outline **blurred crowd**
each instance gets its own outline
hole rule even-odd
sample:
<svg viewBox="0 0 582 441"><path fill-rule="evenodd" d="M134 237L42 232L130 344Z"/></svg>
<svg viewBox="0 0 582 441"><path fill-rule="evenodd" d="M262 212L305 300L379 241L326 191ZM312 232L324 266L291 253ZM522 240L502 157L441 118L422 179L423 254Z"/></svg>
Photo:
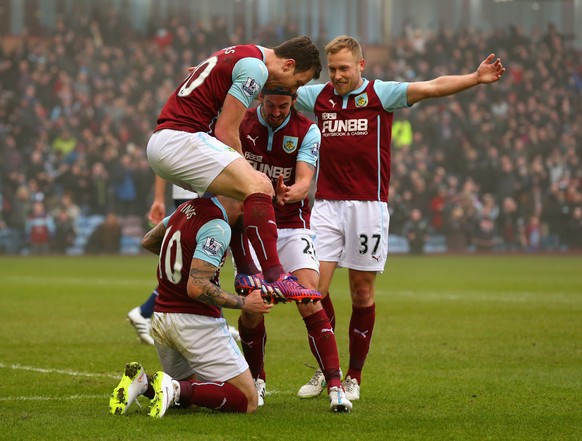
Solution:
<svg viewBox="0 0 582 441"><path fill-rule="evenodd" d="M527 35L516 26L486 34L467 30L455 32L444 30L426 35L417 30L408 32L393 45L389 63L370 67L371 76L411 81L429 79L440 75L472 72L490 52L495 51L507 68L506 76L492 87L477 87L454 97L427 102L404 112L396 112L393 133L391 194L391 232L408 236L409 231L445 235L448 251L493 250L548 251L582 249L582 52L574 50L551 24L544 33ZM413 214L416 208L422 213L418 221ZM415 233L413 238L420 240L421 234Z"/></svg>
<svg viewBox="0 0 582 441"><path fill-rule="evenodd" d="M441 75L472 72L493 49L508 69L504 79L492 87L478 87L451 98L425 102L394 114L389 232L407 238L412 252L421 252L429 237L444 236L448 251L562 251L582 248L582 55L551 25L545 31L526 35L518 26L486 33L469 29L428 32L410 27L388 48L387 62L368 59L365 78L416 82ZM176 18L143 34L134 31L124 17L113 10L104 16L60 18L54 30L37 35L25 34L0 46L0 252L64 253L75 239L75 226L79 216L138 216L144 219L152 199L153 177L144 150L162 104L191 67L219 48L245 42L243 27L230 34L219 16L210 27ZM254 42L270 47L298 33L292 24L285 27L267 26L257 30Z"/></svg>

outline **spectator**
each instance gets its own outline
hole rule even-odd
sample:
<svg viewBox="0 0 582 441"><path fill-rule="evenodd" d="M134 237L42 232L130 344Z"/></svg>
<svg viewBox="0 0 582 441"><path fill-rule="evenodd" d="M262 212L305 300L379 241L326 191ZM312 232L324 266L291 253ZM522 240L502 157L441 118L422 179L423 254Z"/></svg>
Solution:
<svg viewBox="0 0 582 441"><path fill-rule="evenodd" d="M450 252L466 252L469 242L470 235L468 222L465 218L463 209L459 206L454 206L450 212L446 225L445 230L447 250Z"/></svg>
<svg viewBox="0 0 582 441"><path fill-rule="evenodd" d="M572 216L568 226L568 234L569 240L568 245L570 249L578 251L582 251L582 206L576 206L573 210Z"/></svg>
<svg viewBox="0 0 582 441"><path fill-rule="evenodd" d="M55 232L52 244L51 250L58 254L65 254L68 248L74 244L76 233L73 222L69 215L69 212L63 210L57 213L55 223Z"/></svg>
<svg viewBox="0 0 582 441"><path fill-rule="evenodd" d="M536 252L540 250L541 240L541 230L540 221L538 216L532 215L529 219L528 223L525 227L525 235L526 247L528 252Z"/></svg>
<svg viewBox="0 0 582 441"><path fill-rule="evenodd" d="M473 242L477 251L484 252L492 252L497 242L497 235L494 221L490 215L489 208L486 208L478 219L476 224Z"/></svg>
<svg viewBox="0 0 582 441"><path fill-rule="evenodd" d="M48 254L50 250L50 245L55 232L55 225L53 217L46 212L45 206L42 201L35 201L32 206L32 210L26 221L25 230L30 253L33 254Z"/></svg>
<svg viewBox="0 0 582 441"><path fill-rule="evenodd" d="M544 204L544 210L543 215L548 224L549 242L550 249L559 250L565 249L567 242L568 224L571 214L571 209L570 205L566 199L566 194L564 186L556 183L551 186L550 191Z"/></svg>
<svg viewBox="0 0 582 441"><path fill-rule="evenodd" d="M136 210L137 191L134 179L134 173L135 167L129 154L124 154L114 169L112 175L112 183L114 190L114 196L115 208L122 216L135 214Z"/></svg>
<svg viewBox="0 0 582 441"><path fill-rule="evenodd" d="M81 209L73 200L71 194L65 193L62 197L55 208L52 214L57 219L62 212L67 213L67 219L74 225L77 221L81 213Z"/></svg>
<svg viewBox="0 0 582 441"><path fill-rule="evenodd" d="M448 201L448 193L446 188L444 185L440 185L430 201L429 207L430 219L430 226L433 232L438 233L442 233L445 227L445 209L447 205Z"/></svg>
<svg viewBox="0 0 582 441"><path fill-rule="evenodd" d="M409 244L409 250L411 254L419 255L424 254L424 247L429 237L429 227L427 222L422 218L422 213L419 209L415 208L410 213L410 219L405 224L403 228L403 233Z"/></svg>
<svg viewBox="0 0 582 441"><path fill-rule="evenodd" d="M499 232L504 249L508 251L513 251L521 249L520 232L520 225L523 221L520 216L517 210L517 203L512 197L508 196L503 199L501 209L497 218L497 231Z"/></svg>
<svg viewBox="0 0 582 441"><path fill-rule="evenodd" d="M20 241L17 233L14 229L10 228L8 224L4 218L2 209L0 211L0 254L15 254L19 253L20 249Z"/></svg>
<svg viewBox="0 0 582 441"><path fill-rule="evenodd" d="M92 203L90 209L90 214L106 215L107 210L111 208L109 175L102 162L95 162L92 167L89 186Z"/></svg>
<svg viewBox="0 0 582 441"><path fill-rule="evenodd" d="M90 254L114 254L120 252L122 231L121 223L119 217L114 213L108 213L105 218L102 224L97 227L90 236L85 248L85 253Z"/></svg>

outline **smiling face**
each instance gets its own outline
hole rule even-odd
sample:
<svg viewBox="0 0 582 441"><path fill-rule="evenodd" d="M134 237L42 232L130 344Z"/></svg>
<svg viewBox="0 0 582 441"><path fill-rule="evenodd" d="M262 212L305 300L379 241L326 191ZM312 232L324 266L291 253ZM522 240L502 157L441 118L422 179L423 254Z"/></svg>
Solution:
<svg viewBox="0 0 582 441"><path fill-rule="evenodd" d="M330 80L333 85L336 92L340 95L346 95L352 92L363 84L362 74L365 64L365 60L354 55L348 48L344 48L334 53L327 53L328 71Z"/></svg>
<svg viewBox="0 0 582 441"><path fill-rule="evenodd" d="M291 111L294 100L291 96L285 95L265 94L267 95L262 95L261 115L271 128L276 129L283 123Z"/></svg>

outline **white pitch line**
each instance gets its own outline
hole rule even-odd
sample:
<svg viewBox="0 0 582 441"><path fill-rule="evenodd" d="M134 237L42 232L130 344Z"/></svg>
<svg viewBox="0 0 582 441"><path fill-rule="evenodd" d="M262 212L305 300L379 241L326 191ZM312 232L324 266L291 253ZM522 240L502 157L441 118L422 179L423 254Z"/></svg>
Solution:
<svg viewBox="0 0 582 441"><path fill-rule="evenodd" d="M42 373L48 373L50 374L55 373L74 376L97 377L115 378L119 378L121 376L118 374L104 373L90 373L67 370L55 369L41 368L29 366L25 366L17 364L8 364L0 363L0 368L4 368L8 369L19 370Z"/></svg>
<svg viewBox="0 0 582 441"><path fill-rule="evenodd" d="M27 366L16 364L6 364L0 362L0 368L42 373L55 373L74 376L95 377L119 378L119 374L97 373L90 373L67 370L42 368ZM57 397L32 396L28 397L23 396L17 397L0 397L0 402L5 401L49 401L87 399L104 399L109 397L109 395L69 395L71 396ZM271 390L267 390L266 394L267 396L280 394L282 391L273 389Z"/></svg>
<svg viewBox="0 0 582 441"><path fill-rule="evenodd" d="M72 400L95 399L104 399L109 398L109 395L102 395L74 395L59 397L32 396L26 397L27 396L11 397L0 397L0 402L5 401L49 401Z"/></svg>

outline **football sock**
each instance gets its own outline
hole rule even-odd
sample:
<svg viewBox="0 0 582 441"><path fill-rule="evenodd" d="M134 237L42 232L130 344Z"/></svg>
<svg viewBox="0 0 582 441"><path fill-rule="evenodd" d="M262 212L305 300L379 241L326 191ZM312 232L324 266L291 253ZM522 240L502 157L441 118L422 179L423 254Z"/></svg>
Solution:
<svg viewBox="0 0 582 441"><path fill-rule="evenodd" d="M323 309L315 313L308 316L303 319L307 329L310 348L320 367L326 380L328 387L340 386L341 382L339 360L336 339L328 318Z"/></svg>
<svg viewBox="0 0 582 441"><path fill-rule="evenodd" d="M264 356L267 339L266 328L265 330L264 319L254 328L249 328L244 325L240 317L239 316L238 327L243 353L248 364L251 375L255 379L260 378L266 381L266 375L264 369Z"/></svg>
<svg viewBox="0 0 582 441"><path fill-rule="evenodd" d="M264 277L267 282L275 282L284 272L283 268L279 260L277 249L277 239L278 235L277 228L272 200L269 195L262 193L253 193L244 200L244 212L243 216L245 231L254 249L262 269Z"/></svg>
<svg viewBox="0 0 582 441"><path fill-rule="evenodd" d="M153 290L153 291L148 298L145 303L143 303L140 307L140 311L141 315L145 318L151 318L153 314L154 311L155 301L158 295L157 288Z"/></svg>
<svg viewBox="0 0 582 441"><path fill-rule="evenodd" d="M330 295L329 290L327 296L323 297L321 301L321 304L328 318L332 328L335 332L335 312L333 304Z"/></svg>
<svg viewBox="0 0 582 441"><path fill-rule="evenodd" d="M204 407L223 412L229 412L246 413L248 404L248 401L244 393L234 386L228 383L220 383L222 382L211 383L199 382L193 381L180 381L180 395L179 402L181 406L186 407L193 405Z"/></svg>
<svg viewBox="0 0 582 441"><path fill-rule="evenodd" d="M244 233L244 229L242 222L238 222L232 229L230 247L231 251L236 267L238 273L250 275L259 273L260 271L256 266L252 256L247 235Z"/></svg>
<svg viewBox="0 0 582 441"><path fill-rule="evenodd" d="M370 346L375 320L375 303L370 306L364 307L352 306L352 314L349 326L349 348L350 358L347 376L354 378L361 384L361 374Z"/></svg>

